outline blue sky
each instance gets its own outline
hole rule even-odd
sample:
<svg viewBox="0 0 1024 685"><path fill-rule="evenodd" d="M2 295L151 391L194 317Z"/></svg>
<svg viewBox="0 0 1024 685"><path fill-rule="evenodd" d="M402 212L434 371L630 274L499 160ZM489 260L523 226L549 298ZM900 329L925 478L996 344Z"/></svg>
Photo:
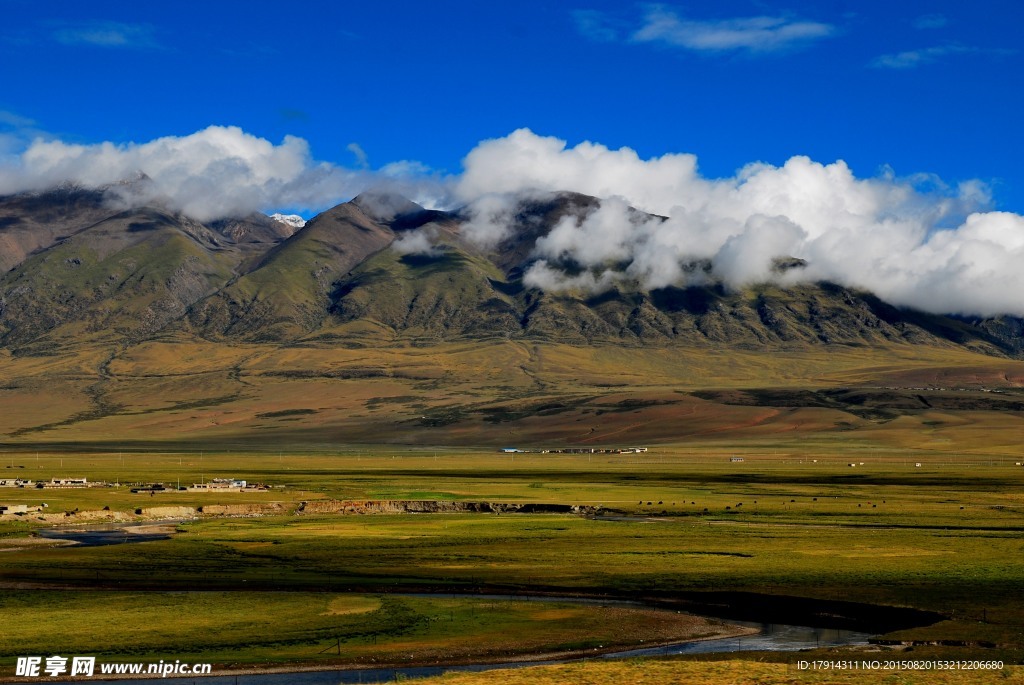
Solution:
<svg viewBox="0 0 1024 685"><path fill-rule="evenodd" d="M724 1L653 5L583 0L576 2L261 2L245 8L236 2L149 2L0 0L0 154L14 155L37 134L71 143L144 142L163 136L186 136L212 125L233 126L277 144L288 134L308 140L312 158L347 167L380 167L398 160L415 160L434 170L458 174L463 157L482 140L504 136L521 127L574 144L591 139L613 149L629 145L644 159L672 152L695 153L705 177L728 177L750 161L779 165L795 154L826 163L844 159L858 177L872 177L891 167L898 176L933 173L951 185L977 178L991 186L994 209L1024 212L1021 116L1024 106L1024 56L1018 46L1024 10L1019 2L826 2Z"/></svg>

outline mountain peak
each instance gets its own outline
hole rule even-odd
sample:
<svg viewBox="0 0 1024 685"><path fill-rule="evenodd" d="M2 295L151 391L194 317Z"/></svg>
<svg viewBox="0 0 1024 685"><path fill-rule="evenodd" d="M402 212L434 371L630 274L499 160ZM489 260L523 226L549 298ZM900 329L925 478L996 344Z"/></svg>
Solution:
<svg viewBox="0 0 1024 685"><path fill-rule="evenodd" d="M649 290L627 275L606 288L600 270L617 264L589 266L558 255L548 258L561 273L549 278L533 267L539 260L537 245L570 218L579 230L602 201L575 193L540 193L512 199L501 208L509 232L496 245L484 248L469 237L475 207L452 213L426 209L395 193L371 191L323 212L296 231L297 219L258 214L203 223L155 204L125 211L107 202L103 191L67 186L47 193L0 198L0 345L43 346L81 340L83 331L137 341L173 330L210 338L284 342L318 339L345 339L362 346L366 335L419 341L518 337L580 344L729 345L745 349L824 345L888 346L894 344L957 345L991 354L1024 355L1024 324L1020 319L974 320L921 313L886 304L870 294L823 282L812 282L806 261L784 253L773 260L770 281L733 291L716 281L710 262L698 260L680 265L683 275L676 283Z"/></svg>
<svg viewBox="0 0 1024 685"><path fill-rule="evenodd" d="M422 207L400 194L381 190L367 190L350 201L365 214L376 221L387 223L404 216L418 214L426 210Z"/></svg>
<svg viewBox="0 0 1024 685"><path fill-rule="evenodd" d="M300 216L292 214L293 215L287 215L279 213L276 213L269 216L271 220L290 226L295 229L302 228L307 221Z"/></svg>

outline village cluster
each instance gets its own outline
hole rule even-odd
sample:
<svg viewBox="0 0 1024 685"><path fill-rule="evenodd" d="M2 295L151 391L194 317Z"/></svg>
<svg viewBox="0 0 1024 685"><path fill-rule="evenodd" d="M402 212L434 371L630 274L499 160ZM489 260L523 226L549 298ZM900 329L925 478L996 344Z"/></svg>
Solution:
<svg viewBox="0 0 1024 685"><path fill-rule="evenodd" d="M99 488L129 487L131 493L152 495L162 492L202 492L225 493L260 492L269 490L271 486L260 483L253 483L233 478L216 478L187 486L167 485L163 483L133 484L112 483L105 481L90 481L86 478L53 478L47 481L36 481L20 478L0 479L0 488L39 489L43 490L64 489ZM11 515L21 515L42 510L48 506L44 503L39 505L0 503L0 516Z"/></svg>
<svg viewBox="0 0 1024 685"><path fill-rule="evenodd" d="M168 485L161 482L137 485L131 488L131 493L150 493L179 491L196 492L257 492L269 490L271 486L259 483L249 483L245 480L229 478L215 478L208 481L204 481L200 483L194 483L188 486L180 486Z"/></svg>
<svg viewBox="0 0 1024 685"><path fill-rule="evenodd" d="M144 484L140 483L126 484L103 481L90 481L86 478L54 478L48 481L33 481L29 479L13 478L15 479L0 479L0 488L68 489L73 488L130 487L133 493L149 492L178 491L200 492L205 491L230 492L247 492L268 490L271 486L260 483L253 483L233 478L216 478L187 486L170 486L163 483L154 483Z"/></svg>

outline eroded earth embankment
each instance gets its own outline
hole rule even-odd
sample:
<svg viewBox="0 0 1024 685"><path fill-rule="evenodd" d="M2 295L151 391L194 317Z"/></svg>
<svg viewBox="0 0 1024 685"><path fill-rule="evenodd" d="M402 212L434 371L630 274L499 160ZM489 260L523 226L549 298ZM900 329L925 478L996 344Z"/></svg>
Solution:
<svg viewBox="0 0 1024 685"><path fill-rule="evenodd" d="M164 506L142 507L127 511L94 510L39 514L25 518L31 521L48 524L127 523L148 520L189 519L203 517L253 517L295 514L418 514L441 513L487 513L562 514L588 516L612 512L601 507L550 503L524 503L426 500L311 500L300 502L294 509L286 503L278 502L234 504L215 504L196 506Z"/></svg>
<svg viewBox="0 0 1024 685"><path fill-rule="evenodd" d="M447 513L530 513L573 514L583 516L594 515L603 510L601 507L547 503L520 503L420 500L316 500L300 503L296 513L353 514Z"/></svg>

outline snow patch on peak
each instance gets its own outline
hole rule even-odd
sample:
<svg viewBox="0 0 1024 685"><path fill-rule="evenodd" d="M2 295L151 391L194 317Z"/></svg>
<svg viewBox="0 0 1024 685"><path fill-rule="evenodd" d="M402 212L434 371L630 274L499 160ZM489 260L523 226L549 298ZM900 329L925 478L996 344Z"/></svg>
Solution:
<svg viewBox="0 0 1024 685"><path fill-rule="evenodd" d="M307 221L298 215L287 215L276 213L270 216L270 218L275 221L297 228L303 228Z"/></svg>

